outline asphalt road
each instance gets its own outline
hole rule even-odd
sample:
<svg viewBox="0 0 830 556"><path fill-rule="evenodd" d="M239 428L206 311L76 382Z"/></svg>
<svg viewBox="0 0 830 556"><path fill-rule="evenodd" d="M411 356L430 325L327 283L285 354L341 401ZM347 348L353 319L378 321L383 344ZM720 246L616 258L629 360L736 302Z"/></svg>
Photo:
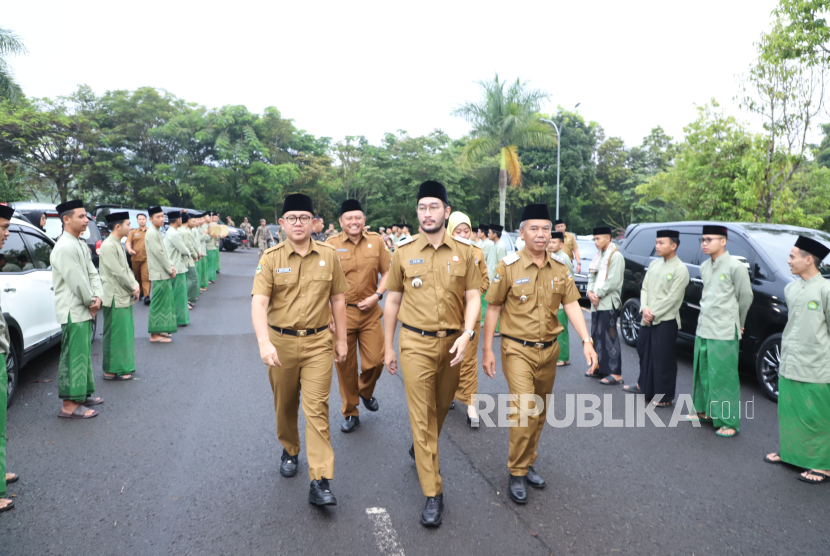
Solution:
<svg viewBox="0 0 830 556"><path fill-rule="evenodd" d="M278 475L280 448L276 438L272 396L249 321L249 294L257 261L255 251L222 252L223 272L191 313L191 324L176 334L172 345L148 344L146 306L136 305L136 380L122 384L102 381L100 337L92 346L98 392L105 398L100 417L84 422L57 419L57 349L43 355L23 370L18 392L8 415L8 466L23 478L9 488L17 508L0 516L0 555L93 554L312 554L431 554L830 554L830 487L808 485L796 480L796 470L762 463L762 456L778 447L776 409L749 377L742 378L742 401L754 400L754 418L741 420L741 434L732 440L716 437L711 426L696 428L686 421L673 428L638 427L544 428L536 467L549 483L544 491L529 490L530 503L519 508L506 497L507 429L499 428L468 429L463 406L448 415L440 443L446 507L442 528L426 531L418 521L423 502L415 467L407 453L411 438L402 378L384 373L376 389L380 412L362 412L360 429L349 435L340 433L340 399L335 378L331 392L331 428L337 466L332 488L339 505L325 510L309 505L305 453L300 452L300 473L289 480ZM555 387L557 403L566 394L612 394L613 417L624 418L624 393L583 376L585 366L578 339L571 334L572 365L560 371ZM495 381L480 374L479 392L488 395L508 392L500 367ZM687 349L680 362L678 393L691 392L691 358ZM635 382L638 373L636 351L624 346L624 378ZM565 403L554 406L557 419L565 418Z"/></svg>

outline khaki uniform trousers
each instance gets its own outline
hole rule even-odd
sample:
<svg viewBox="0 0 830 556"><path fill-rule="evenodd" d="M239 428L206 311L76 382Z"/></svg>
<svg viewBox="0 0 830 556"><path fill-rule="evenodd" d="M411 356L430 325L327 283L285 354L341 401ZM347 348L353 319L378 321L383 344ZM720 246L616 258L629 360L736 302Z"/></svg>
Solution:
<svg viewBox="0 0 830 556"><path fill-rule="evenodd" d="M454 356L449 351L461 332L442 338L429 337L401 327L399 338L401 369L405 386L411 426L417 470L423 493L426 497L432 497L442 493L442 479L440 475L438 442L443 423L458 385L461 365L450 367L450 362Z"/></svg>
<svg viewBox="0 0 830 556"><path fill-rule="evenodd" d="M310 480L334 479L334 455L330 440L328 400L332 381L333 341L331 333L327 330L303 337L285 335L270 328L270 340L276 348L281 367L268 367L270 384L273 391L278 440L289 454L295 457L300 451L300 439L298 427L298 411L301 400L306 423L305 432L306 451Z"/></svg>
<svg viewBox="0 0 830 556"><path fill-rule="evenodd" d="M532 397L529 402L520 403L521 397L516 401L511 401L510 406L516 409L516 413L509 415L510 419L519 421L520 404L527 408L527 427L514 426L509 429L509 447L508 466L510 474L514 476L526 476L529 466L533 465L538 455L536 451L541 433L545 424L547 409L547 395L552 393L556 374L559 351L558 342L545 349L526 346L504 337L501 341L501 353L502 367L507 381L510 394L527 395L537 395L546 403L539 415L531 415L537 410Z"/></svg>
<svg viewBox="0 0 830 556"><path fill-rule="evenodd" d="M466 405L472 405L472 397L477 393L478 381L478 352L479 334L475 335L474 343L469 343L461 366L459 384L455 394L455 400Z"/></svg>
<svg viewBox="0 0 830 556"><path fill-rule="evenodd" d="M359 416L359 396L371 399L377 381L382 373L384 362L384 333L381 319L383 312L378 304L366 313L355 307L347 306L347 333L348 353L345 361L336 364L340 394L342 401L342 412L344 417ZM360 373L358 376L357 358L359 348L360 356Z"/></svg>
<svg viewBox="0 0 830 556"><path fill-rule="evenodd" d="M137 261L132 258L132 268L136 281L141 285L141 295L145 297L151 295L151 283L149 277L149 269L147 260Z"/></svg>

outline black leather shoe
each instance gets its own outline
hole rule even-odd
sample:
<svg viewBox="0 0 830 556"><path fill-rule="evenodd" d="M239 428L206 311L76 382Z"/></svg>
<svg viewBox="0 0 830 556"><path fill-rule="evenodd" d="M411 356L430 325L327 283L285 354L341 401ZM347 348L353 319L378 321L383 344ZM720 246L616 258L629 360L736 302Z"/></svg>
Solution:
<svg viewBox="0 0 830 556"><path fill-rule="evenodd" d="M533 466L529 466L527 475L526 476L526 481L528 485L535 488L540 489L544 488L546 485L546 481L534 470Z"/></svg>
<svg viewBox="0 0 830 556"><path fill-rule="evenodd" d="M366 409L373 412L379 410L379 405L377 400L373 397L367 399L361 396L360 396L364 406Z"/></svg>
<svg viewBox="0 0 830 556"><path fill-rule="evenodd" d="M311 481L309 496L308 500L312 504L320 506L337 505L336 500L330 489L329 484L327 479L324 478L318 481L316 480Z"/></svg>
<svg viewBox="0 0 830 556"><path fill-rule="evenodd" d="M528 500L526 486L526 478L523 476L516 477L511 475L509 480L508 491L510 497L516 504L526 504Z"/></svg>
<svg viewBox="0 0 830 556"><path fill-rule="evenodd" d="M408 452L411 458L415 461L414 444L413 442Z"/></svg>
<svg viewBox="0 0 830 556"><path fill-rule="evenodd" d="M144 298L144 305L149 306L151 303L151 298L148 296Z"/></svg>
<svg viewBox="0 0 830 556"><path fill-rule="evenodd" d="M455 401L452 401L449 407L450 410L454 410L455 408Z"/></svg>
<svg viewBox="0 0 830 556"><path fill-rule="evenodd" d="M349 433L354 431L360 423L359 418L360 417L354 416L345 417L345 421L341 425L341 431L345 433Z"/></svg>
<svg viewBox="0 0 830 556"><path fill-rule="evenodd" d="M292 477L296 475L297 471L298 463L297 456L290 456L284 448L281 458L280 475L284 477Z"/></svg>
<svg viewBox="0 0 830 556"><path fill-rule="evenodd" d="M427 497L425 506L422 512L421 519L421 524L426 527L439 527L442 521L443 503L443 493L442 493L434 497Z"/></svg>

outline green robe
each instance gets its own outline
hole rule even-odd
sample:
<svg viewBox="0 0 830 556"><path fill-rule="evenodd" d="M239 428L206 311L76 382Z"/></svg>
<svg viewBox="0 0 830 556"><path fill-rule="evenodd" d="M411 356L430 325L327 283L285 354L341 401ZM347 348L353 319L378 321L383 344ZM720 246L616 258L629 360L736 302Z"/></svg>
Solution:
<svg viewBox="0 0 830 556"><path fill-rule="evenodd" d="M161 234L155 226L151 225L148 229L145 239L148 267L152 283L151 302L148 320L148 330L149 334L172 333L177 332L176 323L176 317L173 294L173 281L171 277L174 268L167 254Z"/></svg>
<svg viewBox="0 0 830 556"><path fill-rule="evenodd" d="M559 346L560 350L558 361L569 362L570 357L569 344L569 320L561 304L557 313L557 317L564 330L557 338L557 342ZM572 276L574 269L571 259L560 249L560 250L550 255L555 258L567 266Z"/></svg>
<svg viewBox="0 0 830 556"><path fill-rule="evenodd" d="M120 375L130 374L135 371L134 327L132 290L139 285L127 265L126 255L120 242L111 234L102 244L100 255L99 266L104 292L103 310L104 322L103 345L103 360L102 365L104 373Z"/></svg>

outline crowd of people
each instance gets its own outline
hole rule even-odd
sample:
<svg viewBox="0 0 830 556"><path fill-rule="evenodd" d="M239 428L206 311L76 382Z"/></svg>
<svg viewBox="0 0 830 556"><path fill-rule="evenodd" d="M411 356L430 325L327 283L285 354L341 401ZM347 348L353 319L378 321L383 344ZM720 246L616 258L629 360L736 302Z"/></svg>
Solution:
<svg viewBox="0 0 830 556"><path fill-rule="evenodd" d="M96 394L91 355L92 323L99 312L103 312L103 379L109 381L130 381L136 371L133 305L142 299L149 308L148 330L151 343L170 343L178 328L189 325L189 313L220 271L218 243L219 234L210 232L219 222L219 214L210 211L196 214L175 211L165 214L159 206L148 209L150 223L143 214L137 216L138 229L132 229L129 212L112 212L105 217L110 233L100 246L98 270L93 264L89 247L81 237L89 223L86 210L79 199L59 204L56 209L64 229L50 255L57 318L62 331L58 376L58 390L61 407L57 418L82 420L97 417L104 399ZM16 482L20 476L6 471L6 356L11 341L4 319L0 316L0 424L0 473L6 477L0 485L0 513L14 508L14 501L6 496L6 485ZM13 209L0 204L0 249L8 238ZM169 224L165 231L165 215Z"/></svg>

